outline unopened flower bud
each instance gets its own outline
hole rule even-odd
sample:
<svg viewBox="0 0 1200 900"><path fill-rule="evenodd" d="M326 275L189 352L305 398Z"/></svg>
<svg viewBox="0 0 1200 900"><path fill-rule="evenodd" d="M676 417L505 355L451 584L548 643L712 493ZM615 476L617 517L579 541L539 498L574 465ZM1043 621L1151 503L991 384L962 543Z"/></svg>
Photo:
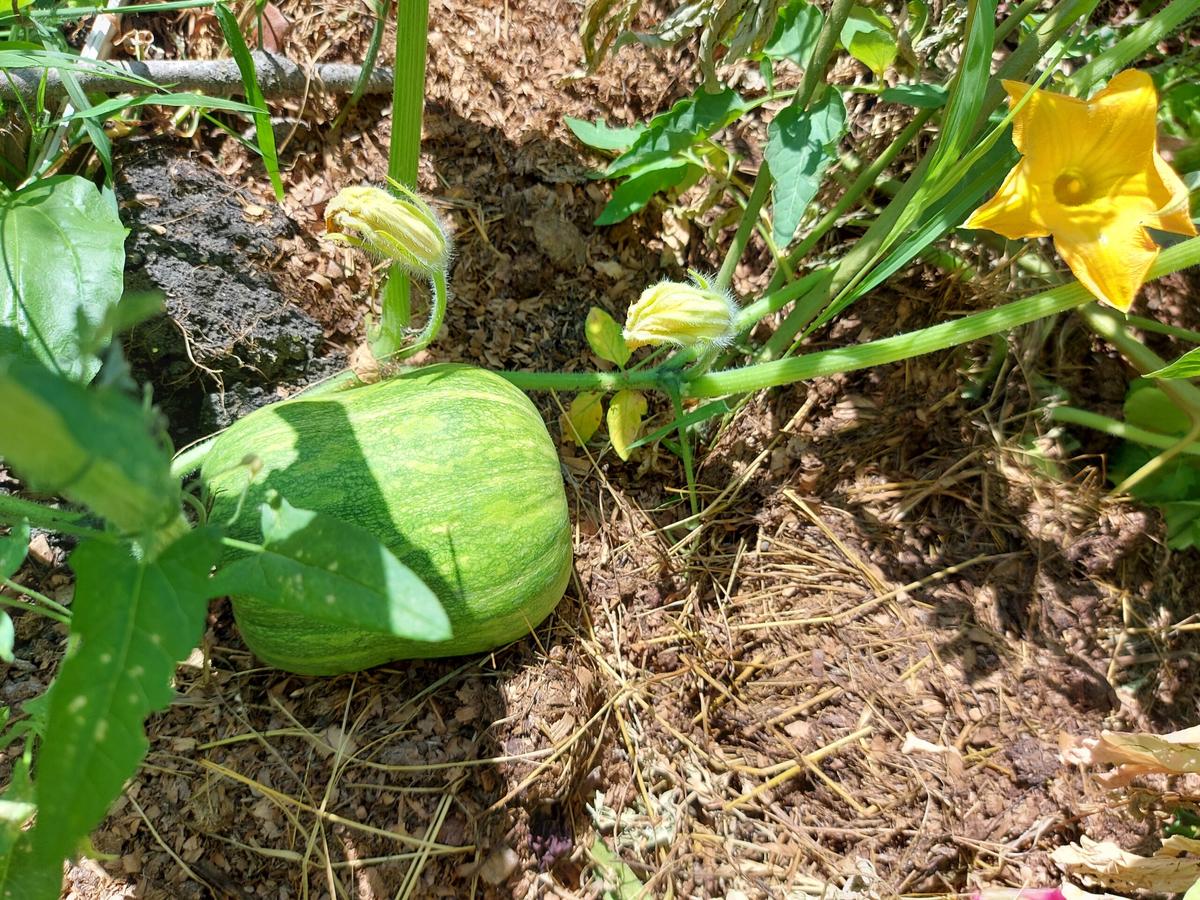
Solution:
<svg viewBox="0 0 1200 900"><path fill-rule="evenodd" d="M702 344L725 345L732 339L737 305L726 292L713 287L701 276L693 272L693 284L665 281L646 289L628 311L623 336L631 350L645 345L667 343L683 346Z"/></svg>
<svg viewBox="0 0 1200 900"><path fill-rule="evenodd" d="M445 268L450 256L450 241L440 221L427 203L415 194L400 185L395 185L401 194L395 195L386 190L371 186L346 187L327 205L325 217L328 239L358 247L378 256L395 261L412 273L428 276Z"/></svg>

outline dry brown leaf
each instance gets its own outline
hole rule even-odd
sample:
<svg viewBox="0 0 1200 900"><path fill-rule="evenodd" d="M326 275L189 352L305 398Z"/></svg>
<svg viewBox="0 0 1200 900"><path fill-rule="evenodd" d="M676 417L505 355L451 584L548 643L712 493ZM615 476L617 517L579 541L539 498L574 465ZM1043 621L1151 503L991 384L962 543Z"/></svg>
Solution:
<svg viewBox="0 0 1200 900"><path fill-rule="evenodd" d="M1115 765L1117 769L1099 778L1107 787L1119 787L1129 782L1132 778L1146 774L1177 774L1200 773L1200 725L1161 736L1145 733L1102 732L1100 738L1079 739L1064 735L1060 739L1060 752L1065 762L1078 765Z"/></svg>
<svg viewBox="0 0 1200 900"><path fill-rule="evenodd" d="M1174 856L1166 846L1153 857L1142 857L1124 850L1112 842L1097 842L1082 836L1080 843L1058 848L1052 855L1054 862L1066 873L1107 887L1125 890L1141 889L1168 892L1185 891L1200 878L1200 858ZM1188 842L1199 846L1200 842Z"/></svg>

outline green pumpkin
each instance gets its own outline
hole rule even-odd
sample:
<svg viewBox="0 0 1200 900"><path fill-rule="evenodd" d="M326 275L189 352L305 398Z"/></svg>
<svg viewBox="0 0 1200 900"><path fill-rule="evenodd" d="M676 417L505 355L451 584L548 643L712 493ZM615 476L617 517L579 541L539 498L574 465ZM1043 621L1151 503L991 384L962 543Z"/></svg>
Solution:
<svg viewBox="0 0 1200 900"><path fill-rule="evenodd" d="M222 523L232 517L251 474L241 461L251 453L263 463L230 536L259 542L257 507L273 489L294 506L322 512L370 530L438 595L449 619L453 637L443 642L420 642L319 622L248 596L232 597L234 614L245 643L265 663L290 672L315 675L348 673L395 660L462 655L490 650L525 636L553 610L565 591L572 564L571 530L558 455L539 413L524 394L498 375L468 366L436 364L373 385L282 402L254 411L219 436L205 459L200 475L212 500L211 520Z"/></svg>

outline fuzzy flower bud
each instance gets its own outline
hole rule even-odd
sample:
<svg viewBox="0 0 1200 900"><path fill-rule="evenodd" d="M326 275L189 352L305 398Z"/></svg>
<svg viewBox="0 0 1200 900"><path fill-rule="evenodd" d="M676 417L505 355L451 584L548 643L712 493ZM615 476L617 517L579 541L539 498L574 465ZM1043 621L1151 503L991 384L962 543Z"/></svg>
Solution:
<svg viewBox="0 0 1200 900"><path fill-rule="evenodd" d="M402 185L394 184L400 195L372 186L356 186L344 188L327 205L325 217L328 239L358 247L380 257L399 263L411 273L426 276L445 269L451 253L450 241L440 221L427 203Z"/></svg>
<svg viewBox="0 0 1200 900"><path fill-rule="evenodd" d="M668 343L683 346L702 344L725 345L732 339L737 305L728 293L713 287L704 277L692 271L692 284L666 281L647 288L628 310L623 335L630 350L652 344Z"/></svg>

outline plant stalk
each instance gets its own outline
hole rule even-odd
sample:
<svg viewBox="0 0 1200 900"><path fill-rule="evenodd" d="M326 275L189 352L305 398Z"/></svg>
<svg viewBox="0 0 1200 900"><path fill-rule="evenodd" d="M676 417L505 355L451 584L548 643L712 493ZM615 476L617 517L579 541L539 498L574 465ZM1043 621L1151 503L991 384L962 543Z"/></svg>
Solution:
<svg viewBox="0 0 1200 900"><path fill-rule="evenodd" d="M390 178L416 191L423 114L428 31L428 0L397 0L391 135L388 173ZM411 291L408 277L400 265L392 265L384 287L379 331L371 339L372 350L377 359L383 360L392 357L402 349L405 333L411 321Z"/></svg>
<svg viewBox="0 0 1200 900"><path fill-rule="evenodd" d="M737 264L741 258L758 221L760 212L773 184L773 180L765 160L760 166L736 232L715 280L716 287L722 290L729 289Z"/></svg>

